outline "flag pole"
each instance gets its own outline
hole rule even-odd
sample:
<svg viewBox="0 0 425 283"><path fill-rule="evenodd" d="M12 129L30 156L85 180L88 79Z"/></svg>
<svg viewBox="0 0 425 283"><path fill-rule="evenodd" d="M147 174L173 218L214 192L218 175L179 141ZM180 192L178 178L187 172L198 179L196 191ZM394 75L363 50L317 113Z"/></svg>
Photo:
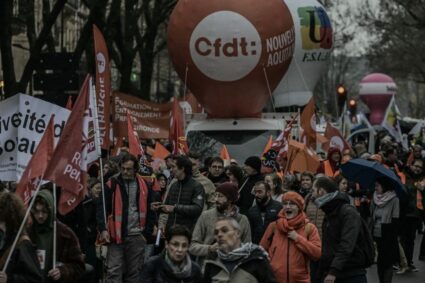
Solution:
<svg viewBox="0 0 425 283"><path fill-rule="evenodd" d="M56 188L57 188L55 183L53 183L53 221L54 219L53 226L53 254L52 256L53 264L52 266L54 270L56 267L56 256L57 236L57 201Z"/></svg>
<svg viewBox="0 0 425 283"><path fill-rule="evenodd" d="M103 207L103 214L105 225L107 224L106 212L105 201L105 195L103 165L103 161L101 155L100 140L100 136L98 120L97 103L95 95L95 86L93 83L92 78L90 78L90 99L92 103L93 107L93 113L95 140L95 146L97 153L99 157L100 175L100 179L102 195Z"/></svg>
<svg viewBox="0 0 425 283"><path fill-rule="evenodd" d="M31 210L35 202L36 197L40 189L43 177L42 175L38 184L30 203L26 211L26 213L17 233L17 234L13 242L8 255L6 259L5 263L3 267L2 272L6 272L6 270L10 261L12 255L16 247L17 243L25 225L26 224Z"/></svg>

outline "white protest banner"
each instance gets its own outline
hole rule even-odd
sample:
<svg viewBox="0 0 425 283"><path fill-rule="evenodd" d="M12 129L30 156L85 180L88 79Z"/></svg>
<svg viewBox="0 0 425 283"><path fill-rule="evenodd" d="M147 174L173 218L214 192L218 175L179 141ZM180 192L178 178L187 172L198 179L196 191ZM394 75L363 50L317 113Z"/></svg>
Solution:
<svg viewBox="0 0 425 283"><path fill-rule="evenodd" d="M19 181L23 172L42 137L52 113L54 116L54 131L55 141L56 143L68 118L70 111L59 106L25 94L18 94L0 102L0 180L5 181Z"/></svg>

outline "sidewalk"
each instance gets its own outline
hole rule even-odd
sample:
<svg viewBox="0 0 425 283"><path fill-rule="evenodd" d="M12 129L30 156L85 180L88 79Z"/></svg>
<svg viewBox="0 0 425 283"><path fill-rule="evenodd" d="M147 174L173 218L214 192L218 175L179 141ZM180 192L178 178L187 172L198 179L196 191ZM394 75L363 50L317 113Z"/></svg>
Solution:
<svg viewBox="0 0 425 283"><path fill-rule="evenodd" d="M419 270L419 272L407 272L402 275L398 275L394 273L392 282L395 283L425 283L425 261L418 261L418 257L420 245L423 235L417 235L415 242L415 251L413 259L414 264ZM367 276L368 282L373 283L379 283L377 274L376 265L373 265L367 272Z"/></svg>

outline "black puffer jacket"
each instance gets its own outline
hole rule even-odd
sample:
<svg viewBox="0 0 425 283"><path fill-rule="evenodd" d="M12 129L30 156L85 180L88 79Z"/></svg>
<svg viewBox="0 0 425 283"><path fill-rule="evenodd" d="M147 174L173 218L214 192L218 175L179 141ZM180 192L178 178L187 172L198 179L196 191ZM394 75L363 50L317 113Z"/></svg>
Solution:
<svg viewBox="0 0 425 283"><path fill-rule="evenodd" d="M201 270L199 266L196 262L192 261L191 266L192 264L190 276L183 278L177 278L165 260L165 253L160 254L160 255L153 257L147 262L143 266L142 271L140 275L140 283L197 283L202 281L202 277Z"/></svg>
<svg viewBox="0 0 425 283"><path fill-rule="evenodd" d="M176 205L173 213L169 214L166 226L166 230L176 224L184 225L185 226L192 231L203 209L205 194L202 185L196 181L191 177L186 177L184 180L175 182L171 185L165 204L168 205Z"/></svg>
<svg viewBox="0 0 425 283"><path fill-rule="evenodd" d="M342 278L365 274L366 272L364 267L366 260L365 256L359 244L361 227L361 217L354 206L349 205L349 200L347 194L339 193L335 198L324 205L320 208L326 213L322 228L323 232L322 245L322 256L320 261L319 274L322 278L328 274L335 275L337 279Z"/></svg>
<svg viewBox="0 0 425 283"><path fill-rule="evenodd" d="M271 199L270 200L265 207L261 207L257 205L250 208L247 215L250 223L252 239L252 243L258 244L261 240L267 228L270 223L277 220L279 211L282 209L282 203ZM262 213L264 213L264 220L262 214Z"/></svg>

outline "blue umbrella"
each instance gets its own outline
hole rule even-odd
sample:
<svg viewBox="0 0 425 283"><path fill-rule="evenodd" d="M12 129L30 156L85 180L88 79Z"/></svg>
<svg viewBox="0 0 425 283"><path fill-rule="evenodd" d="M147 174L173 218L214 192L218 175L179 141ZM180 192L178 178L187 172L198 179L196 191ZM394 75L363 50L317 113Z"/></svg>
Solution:
<svg viewBox="0 0 425 283"><path fill-rule="evenodd" d="M379 163L374 161L370 161L363 159L353 159L342 165L341 164L340 168L344 177L348 180L354 182L359 183L361 187L374 190L376 179L382 177L386 178L393 184L393 188L399 198L406 196L406 191L398 176L391 170Z"/></svg>

